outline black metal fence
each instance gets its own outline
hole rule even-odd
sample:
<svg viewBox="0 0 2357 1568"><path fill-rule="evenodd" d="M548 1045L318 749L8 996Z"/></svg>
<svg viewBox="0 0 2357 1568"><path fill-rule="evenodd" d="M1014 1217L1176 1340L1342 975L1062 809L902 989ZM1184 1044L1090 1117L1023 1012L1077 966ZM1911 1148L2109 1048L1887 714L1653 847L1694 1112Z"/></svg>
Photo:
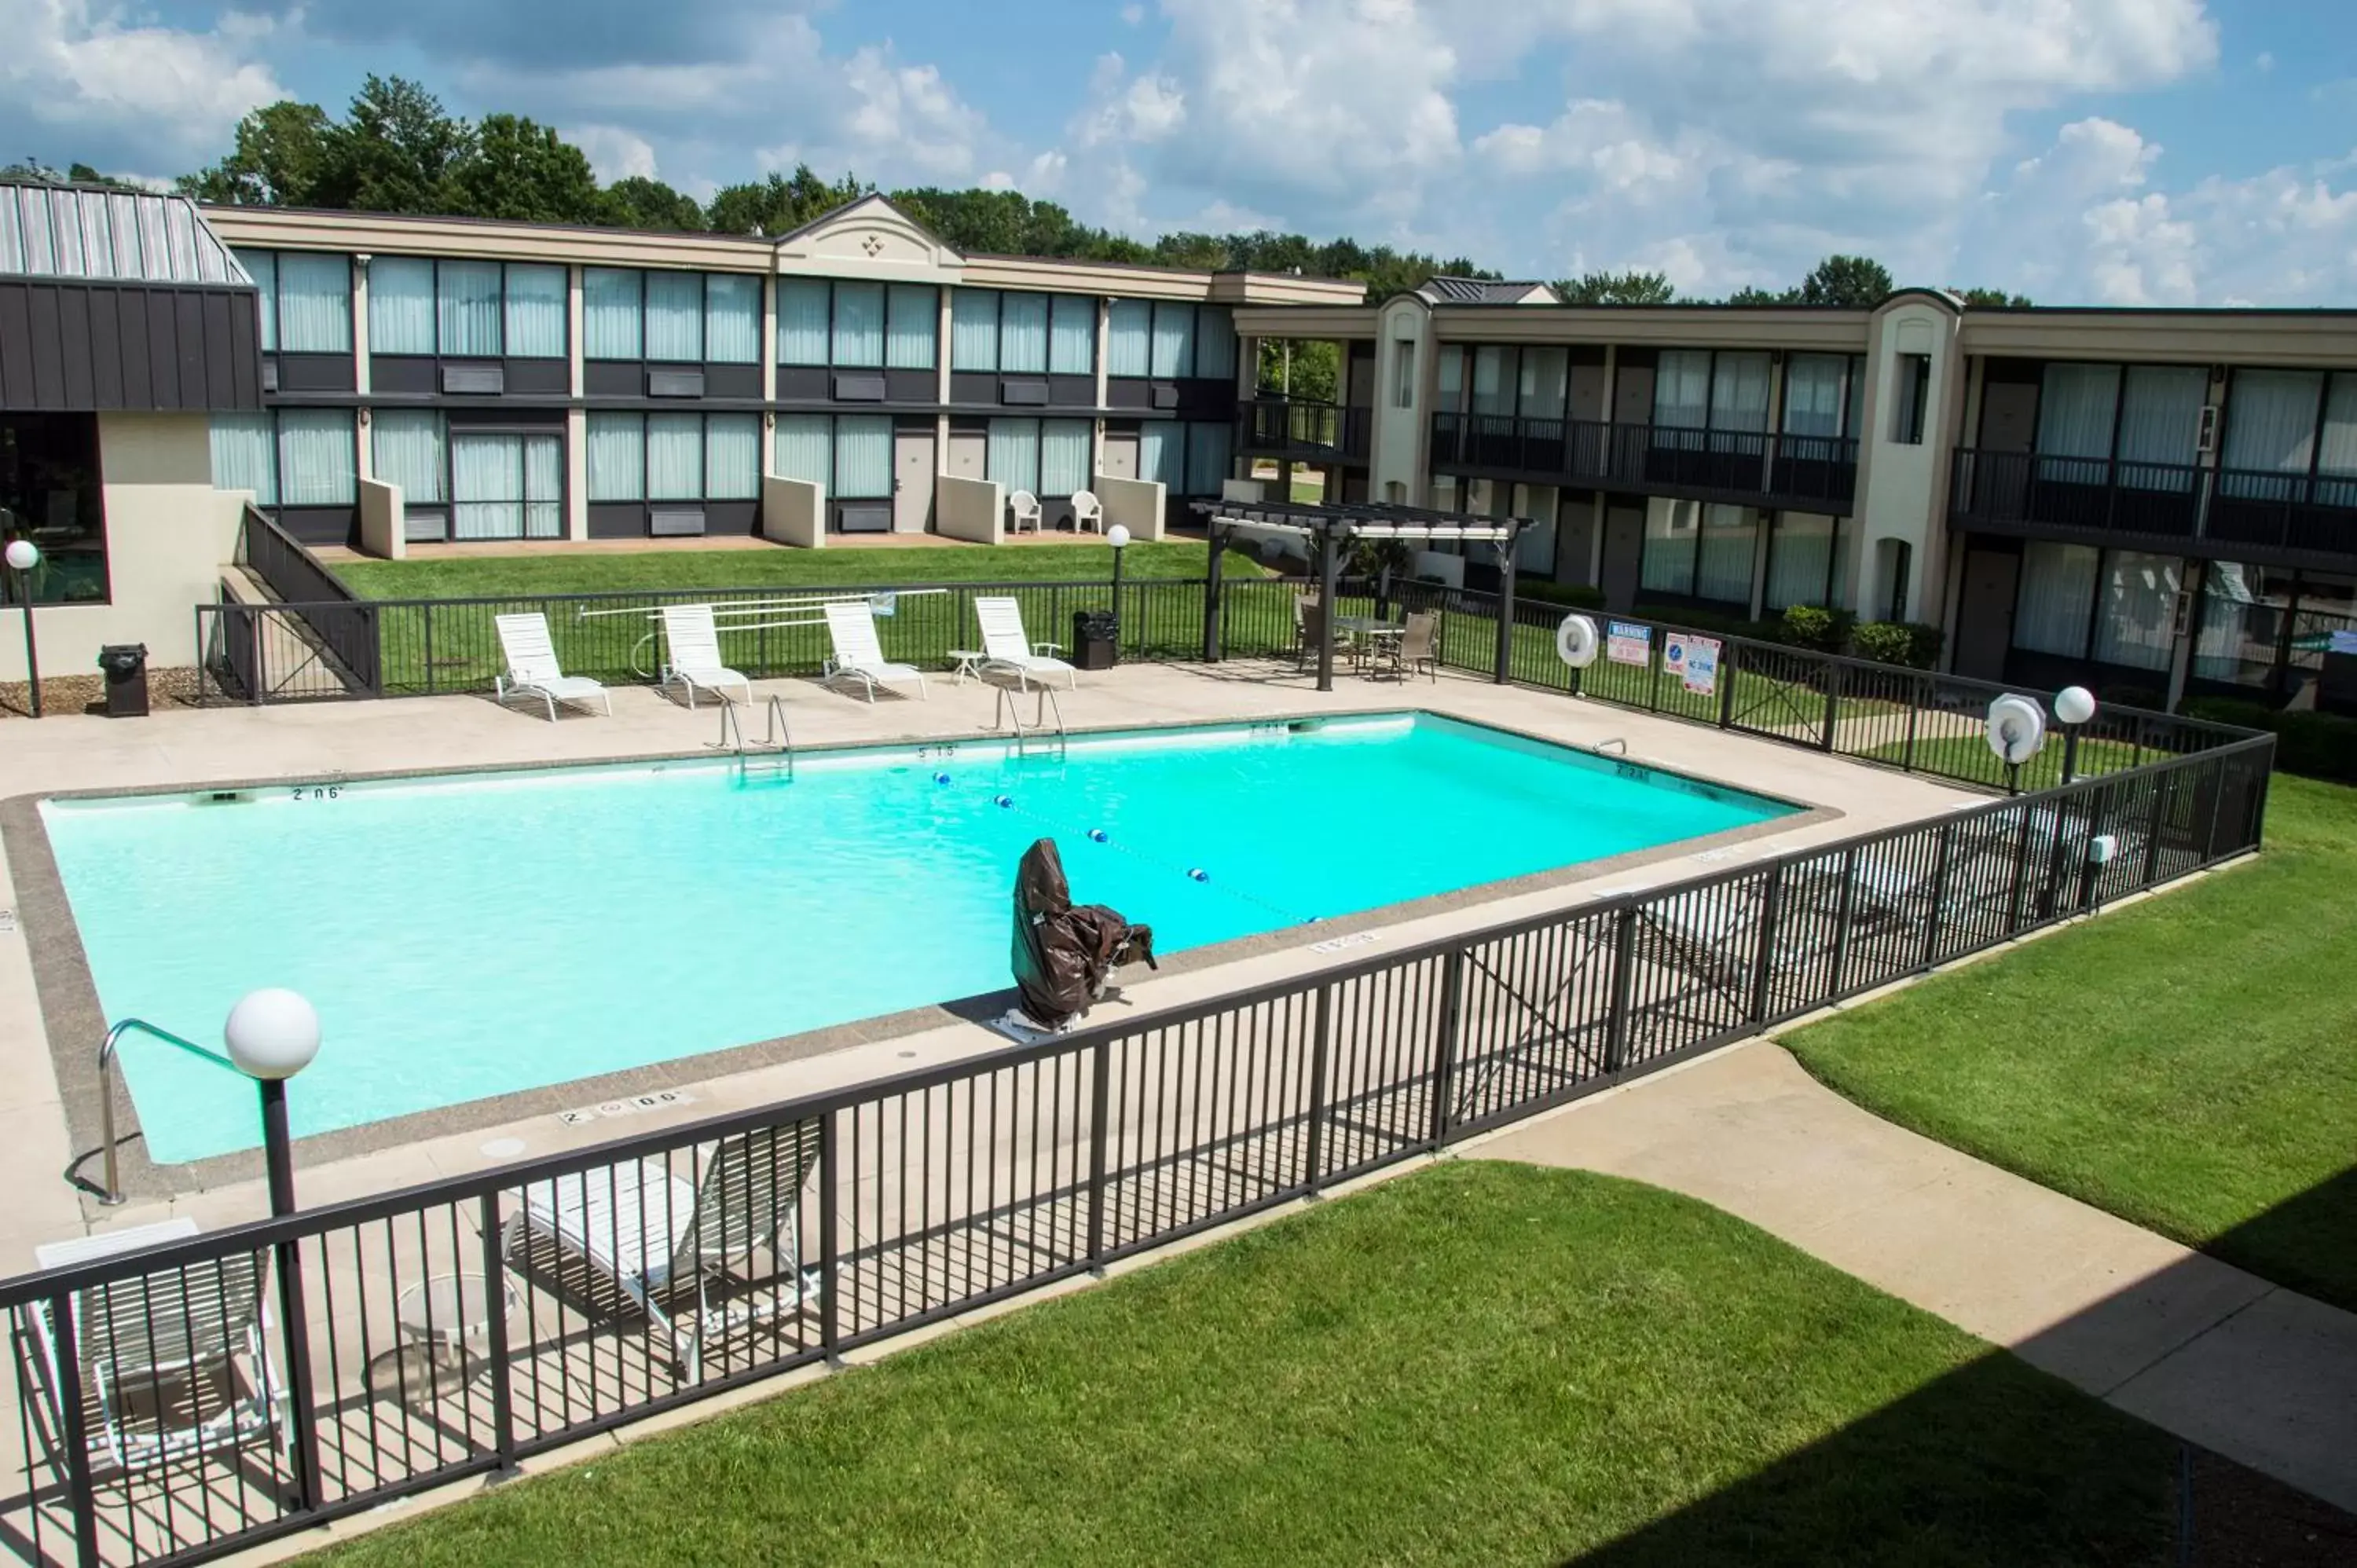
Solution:
<svg viewBox="0 0 2357 1568"><path fill-rule="evenodd" d="M0 1505L0 1533L27 1561L126 1563L199 1561L470 1475L1094 1267L1544 1110L2257 846L2272 741L2255 736L2137 768L1356 961L1033 1046L5 1283L26 1484ZM304 1312L264 1311L293 1278L302 1281Z"/></svg>
<svg viewBox="0 0 2357 1568"><path fill-rule="evenodd" d="M251 701L304 700L325 697L382 695L379 604L356 597L301 543L267 515L249 506L240 530L236 558L278 598L278 605L229 603L198 607L198 645L201 670L214 671L222 686Z"/></svg>
<svg viewBox="0 0 2357 1568"><path fill-rule="evenodd" d="M1858 442L1851 438L1449 412L1431 416L1432 463L1436 467L1563 477L1591 483L1675 488L1707 493L1772 499L1798 506L1818 505L1846 511L1855 498Z"/></svg>

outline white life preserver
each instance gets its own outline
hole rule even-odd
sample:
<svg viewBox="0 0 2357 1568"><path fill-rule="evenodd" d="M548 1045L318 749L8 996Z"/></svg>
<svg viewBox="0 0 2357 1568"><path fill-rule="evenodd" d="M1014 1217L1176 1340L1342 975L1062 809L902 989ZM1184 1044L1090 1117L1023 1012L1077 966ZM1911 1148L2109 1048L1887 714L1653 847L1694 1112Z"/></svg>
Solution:
<svg viewBox="0 0 2357 1568"><path fill-rule="evenodd" d="M2045 730L2045 714L2039 703L2019 694L2006 693L1991 702L1986 721L1986 738L1993 752L2007 764L2018 766L2028 762L2040 752Z"/></svg>
<svg viewBox="0 0 2357 1568"><path fill-rule="evenodd" d="M1558 656L1566 665L1576 668L1586 668L1593 662L1598 650L1599 640L1598 629L1593 620L1585 615L1574 613L1565 617L1557 627L1555 641Z"/></svg>

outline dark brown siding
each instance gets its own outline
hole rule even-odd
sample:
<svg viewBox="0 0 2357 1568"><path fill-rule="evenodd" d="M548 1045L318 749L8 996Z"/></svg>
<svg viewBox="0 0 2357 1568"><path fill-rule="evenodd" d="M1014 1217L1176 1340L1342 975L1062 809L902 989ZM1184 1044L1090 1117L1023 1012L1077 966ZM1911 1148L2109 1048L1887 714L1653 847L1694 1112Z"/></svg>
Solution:
<svg viewBox="0 0 2357 1568"><path fill-rule="evenodd" d="M121 410L253 410L261 406L256 296L250 289L15 278L0 280L0 408L62 412Z"/></svg>

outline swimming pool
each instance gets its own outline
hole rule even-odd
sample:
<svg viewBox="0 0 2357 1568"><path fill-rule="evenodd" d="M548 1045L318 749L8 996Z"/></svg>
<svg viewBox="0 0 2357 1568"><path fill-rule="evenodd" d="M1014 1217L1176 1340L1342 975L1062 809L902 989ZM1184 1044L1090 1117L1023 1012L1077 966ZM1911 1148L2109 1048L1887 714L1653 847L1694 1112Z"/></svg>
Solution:
<svg viewBox="0 0 2357 1568"><path fill-rule="evenodd" d="M316 1002L326 1027L323 1050L289 1096L295 1132L315 1133L800 1033L1007 986L1011 886L1019 854L1038 836L1056 837L1078 901L1107 903L1153 928L1166 953L1727 831L1799 808L1431 714L1398 714L1075 736L1062 757L1018 756L1002 740L804 754L791 783L715 758L43 803L43 816L102 1009L210 1042L235 998L259 985L291 985ZM253 1090L227 1073L153 1044L129 1044L123 1065L154 1161L173 1164L255 1145Z"/></svg>

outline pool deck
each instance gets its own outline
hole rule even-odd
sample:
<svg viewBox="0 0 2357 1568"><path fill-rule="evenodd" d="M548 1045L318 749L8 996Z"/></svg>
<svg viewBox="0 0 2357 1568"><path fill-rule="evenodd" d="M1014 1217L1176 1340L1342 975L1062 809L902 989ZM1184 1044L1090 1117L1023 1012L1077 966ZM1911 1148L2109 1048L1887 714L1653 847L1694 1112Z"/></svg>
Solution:
<svg viewBox="0 0 2357 1568"><path fill-rule="evenodd" d="M1682 846L1606 865L1584 881L1426 902L1404 917L1372 916L1355 926L1401 946L1735 865L1792 846L1918 819L1972 798L1956 789L1811 751L1534 691L1451 677L1397 685L1342 677L1326 696L1286 664L1246 661L1218 666L1145 665L1087 676L1060 700L1073 730L1419 707L1582 746L1619 738L1631 759L1811 805L1814 813L1698 852ZM0 798L264 780L291 784L361 774L692 755L717 736L720 715L709 699L693 712L647 689L616 691L613 717L569 714L552 725L539 708L465 697L172 712L129 723L75 715L10 726L0 763ZM397 1146L346 1155L323 1139L296 1145L300 1193L307 1205L355 1197L990 1051L1008 1044L1000 1034L948 1016L886 1031L835 1030L812 1049L778 1051L759 1066L696 1078L693 1062L669 1075L694 1097L680 1108L566 1123L544 1106L502 1124L423 1128ZM37 995L25 920L0 919L0 1175L11 1197L0 1209L0 1274L30 1269L37 1243L182 1215L210 1230L264 1214L258 1158L235 1156L198 1188L100 1209L62 1180L70 1150L63 1097ZM969 739L990 735L995 692L941 675L927 702L885 697L872 705L801 680L757 682L757 696L783 695L801 746ZM1340 961L1292 932L1233 958L1137 979L1120 1005L1140 1010L1176 1005ZM155 1020L205 1039L213 1020ZM23 890L0 885L0 911L17 909ZM96 1055L97 1038L67 1046Z"/></svg>

